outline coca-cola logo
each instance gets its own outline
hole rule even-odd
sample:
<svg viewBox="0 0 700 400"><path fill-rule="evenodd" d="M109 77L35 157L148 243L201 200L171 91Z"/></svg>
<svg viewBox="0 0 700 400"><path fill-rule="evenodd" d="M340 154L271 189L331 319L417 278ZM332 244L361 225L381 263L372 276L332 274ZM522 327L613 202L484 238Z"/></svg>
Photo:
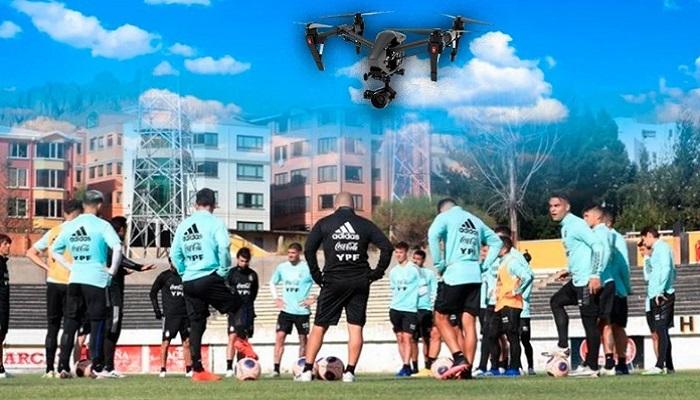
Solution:
<svg viewBox="0 0 700 400"><path fill-rule="evenodd" d="M335 251L337 252L354 251L358 251L358 242L337 242L335 245Z"/></svg>

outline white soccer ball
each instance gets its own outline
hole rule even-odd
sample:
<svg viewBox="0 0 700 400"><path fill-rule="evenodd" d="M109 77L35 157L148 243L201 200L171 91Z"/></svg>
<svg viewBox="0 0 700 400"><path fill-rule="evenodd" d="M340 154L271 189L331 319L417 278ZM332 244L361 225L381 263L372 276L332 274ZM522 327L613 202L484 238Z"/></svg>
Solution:
<svg viewBox="0 0 700 400"><path fill-rule="evenodd" d="M564 377L569 374L570 366L569 359L558 356L552 356L547 362L545 368L546 372L549 376L558 377Z"/></svg>
<svg viewBox="0 0 700 400"><path fill-rule="evenodd" d="M91 369L92 365L90 360L81 360L76 363L74 367L75 375L78 377L89 377L91 374Z"/></svg>
<svg viewBox="0 0 700 400"><path fill-rule="evenodd" d="M442 357L434 361L431 367L431 371L432 375L435 379L441 379L444 373L448 371L454 365L454 361L450 358Z"/></svg>
<svg viewBox="0 0 700 400"><path fill-rule="evenodd" d="M256 380L260 377L261 371L260 363L256 360L251 358L243 358L237 363L236 368L236 379L243 381Z"/></svg>
<svg viewBox="0 0 700 400"><path fill-rule="evenodd" d="M316 378L320 379L319 372L319 362L320 362L324 359L323 357L319 357L314 363L313 365L312 372L313 377Z"/></svg>
<svg viewBox="0 0 700 400"><path fill-rule="evenodd" d="M294 376L298 376L301 375L304 369L306 361L305 357L301 357L293 364L292 368L292 372Z"/></svg>
<svg viewBox="0 0 700 400"><path fill-rule="evenodd" d="M319 377L323 380L329 381L340 380L342 377L344 370L344 365L342 361L338 358L333 356L329 356L322 359L318 362L318 373Z"/></svg>

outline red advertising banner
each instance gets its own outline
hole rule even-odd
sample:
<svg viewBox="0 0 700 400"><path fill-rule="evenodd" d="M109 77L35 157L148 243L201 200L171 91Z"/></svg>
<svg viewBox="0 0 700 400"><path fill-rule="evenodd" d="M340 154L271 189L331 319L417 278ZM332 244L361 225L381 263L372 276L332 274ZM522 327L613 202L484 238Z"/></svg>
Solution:
<svg viewBox="0 0 700 400"><path fill-rule="evenodd" d="M143 363L142 346L138 345L133 345L129 346L118 346L115 352L115 370L122 373L129 374L140 373L143 371L142 367Z"/></svg>
<svg viewBox="0 0 700 400"><path fill-rule="evenodd" d="M4 358L3 363L6 369L13 370L28 370L45 369L45 363L44 348L4 348Z"/></svg>
<svg viewBox="0 0 700 400"><path fill-rule="evenodd" d="M185 371L184 353L181 345L170 345L168 352L168 356L166 368L169 372ZM160 359L161 351L160 346L149 346L149 366L148 371L151 373L156 373L160 371L161 362ZM201 349L203 365L208 366L209 364L209 346L203 345Z"/></svg>

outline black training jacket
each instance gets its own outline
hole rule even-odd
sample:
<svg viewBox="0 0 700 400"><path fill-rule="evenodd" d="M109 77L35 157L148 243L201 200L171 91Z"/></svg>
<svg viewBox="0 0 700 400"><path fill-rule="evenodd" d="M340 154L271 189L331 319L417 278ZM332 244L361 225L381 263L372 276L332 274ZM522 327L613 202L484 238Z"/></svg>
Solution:
<svg viewBox="0 0 700 400"><path fill-rule="evenodd" d="M149 295L156 316L164 315L167 318L187 317L187 313L183 290L183 283L179 274L172 269L168 269L157 276L151 288ZM163 307L163 313L161 313L157 295L160 290Z"/></svg>

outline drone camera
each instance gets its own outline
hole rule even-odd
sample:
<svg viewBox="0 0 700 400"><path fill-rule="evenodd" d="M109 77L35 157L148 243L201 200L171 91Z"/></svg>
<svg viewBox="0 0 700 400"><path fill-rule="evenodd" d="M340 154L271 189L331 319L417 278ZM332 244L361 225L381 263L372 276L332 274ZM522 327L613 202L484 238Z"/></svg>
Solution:
<svg viewBox="0 0 700 400"><path fill-rule="evenodd" d="M370 99L371 103L375 108L382 109L389 105L396 95L396 91L395 91L388 85L384 87L376 90L366 90L363 95L364 99Z"/></svg>

